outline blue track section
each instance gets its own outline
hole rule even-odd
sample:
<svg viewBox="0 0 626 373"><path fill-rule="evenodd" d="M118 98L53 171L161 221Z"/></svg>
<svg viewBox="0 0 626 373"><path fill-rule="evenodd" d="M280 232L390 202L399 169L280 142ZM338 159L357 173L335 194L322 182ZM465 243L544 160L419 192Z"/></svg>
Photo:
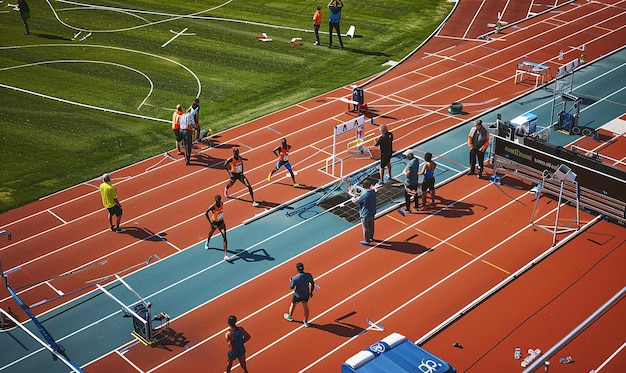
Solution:
<svg viewBox="0 0 626 373"><path fill-rule="evenodd" d="M354 226L346 221L314 205L329 189L316 192L247 224L231 228L228 232L230 256L236 250L244 250L232 264L224 261L220 234L215 235L210 242L213 249L205 250L203 241L174 255L157 261L146 268L125 277L125 281L146 300L152 303L153 315L163 311L174 318L200 305L282 263L293 260L306 250ZM131 341L132 322L109 297L97 290L53 310L37 317L73 362L83 365ZM623 114L626 95L623 78L626 74L626 50L622 50L575 72L573 93L584 99L578 125L595 128ZM59 361L53 361L51 354L20 329L0 333L0 368L5 367L5 372L68 372L68 368ZM421 152L432 151L438 164L436 178L438 184L450 180L468 169L467 135L475 118L468 116L468 121L437 136L415 145ZM550 115L553 103L553 84L549 84L479 117L485 122L495 122L497 112L505 119L510 119L527 112L533 112L539 118L538 128L551 126ZM128 306L138 300L118 281L105 288ZM550 130L550 142L563 146L578 138ZM394 173L398 174L406 162L399 153L392 161ZM355 179L377 169L377 162L373 163L354 175ZM378 207L380 211L397 207L404 201L397 200ZM32 322L24 324L36 335L39 331ZM555 111L560 111L561 103L557 98ZM345 184L336 192L345 194Z"/></svg>

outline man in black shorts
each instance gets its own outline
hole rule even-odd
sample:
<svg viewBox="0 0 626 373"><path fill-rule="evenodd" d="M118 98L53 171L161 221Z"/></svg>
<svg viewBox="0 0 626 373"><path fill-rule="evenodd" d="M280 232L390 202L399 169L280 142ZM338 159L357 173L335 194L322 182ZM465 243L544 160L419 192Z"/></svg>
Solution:
<svg viewBox="0 0 626 373"><path fill-rule="evenodd" d="M385 167L388 169L389 176L388 180L392 180L392 172L391 165L390 161L393 154L392 144L393 140L393 136L391 132L389 132L386 125L383 124L379 127L381 135L380 137L374 145L380 148L380 180L376 185L383 185L385 181L384 174Z"/></svg>
<svg viewBox="0 0 626 373"><path fill-rule="evenodd" d="M211 230L208 234L207 240L205 244L205 248L209 250L209 242L212 236L216 229L219 231L223 238L224 260L229 260L227 248L226 227L224 220L224 205L221 200L221 196L216 194L214 203L209 207L205 213L206 218L210 222L211 226Z"/></svg>
<svg viewBox="0 0 626 373"><path fill-rule="evenodd" d="M296 303L302 303L304 311L304 318L303 323L305 327L309 327L308 319L309 315L308 300L313 297L313 291L315 287L314 280L311 274L307 272L304 272L304 264L299 262L295 265L298 272L295 276L291 278L290 287L294 292L289 309L289 313L284 313L284 318L289 321L294 321L292 316Z"/></svg>
<svg viewBox="0 0 626 373"><path fill-rule="evenodd" d="M226 198L233 198L228 194L228 189L238 180L244 184L248 189L250 196L252 200L252 206L256 207L260 205L254 200L253 190L251 185L246 177L245 178L244 172L243 161L247 160L239 155L239 148L233 148L233 156L229 158L225 161L225 168L228 172L230 176L230 179L224 190L224 194Z"/></svg>

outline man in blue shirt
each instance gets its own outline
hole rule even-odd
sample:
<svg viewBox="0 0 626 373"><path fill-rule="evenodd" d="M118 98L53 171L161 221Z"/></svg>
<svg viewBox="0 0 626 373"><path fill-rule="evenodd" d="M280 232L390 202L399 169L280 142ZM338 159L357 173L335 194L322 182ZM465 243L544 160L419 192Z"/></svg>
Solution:
<svg viewBox="0 0 626 373"><path fill-rule="evenodd" d="M298 272L290 281L290 289L294 289L294 292L289 309L289 313L284 313L284 318L289 321L293 321L293 313L296 303L302 303L304 311L304 318L303 323L305 327L309 327L308 318L309 320L309 315L308 300L313 297L313 291L315 287L313 276L309 273L304 271L304 264L299 262L295 265Z"/></svg>
<svg viewBox="0 0 626 373"><path fill-rule="evenodd" d="M328 5L330 11L329 26L329 48L333 47L332 46L332 39L333 29L336 30L340 45L343 50L343 46L340 29L340 25L341 11L343 4L341 0L331 0Z"/></svg>
<svg viewBox="0 0 626 373"><path fill-rule="evenodd" d="M362 185L365 190L360 196L351 198L353 202L359 204L360 208L360 215L364 236L364 240L359 242L362 246L369 246L374 239L374 224L376 212L376 189L371 187L371 181L365 180Z"/></svg>

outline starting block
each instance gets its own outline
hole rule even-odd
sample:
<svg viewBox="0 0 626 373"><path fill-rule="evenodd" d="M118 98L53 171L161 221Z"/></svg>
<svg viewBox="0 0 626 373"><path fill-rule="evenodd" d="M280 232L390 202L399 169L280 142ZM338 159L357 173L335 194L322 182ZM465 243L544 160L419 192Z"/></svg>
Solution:
<svg viewBox="0 0 626 373"><path fill-rule="evenodd" d="M348 109L347 111L351 112L355 111L359 113L364 111L364 113L367 113L368 109L368 105L365 103L362 104L357 101L348 98L342 97L339 100L343 102L348 104ZM356 107L356 110L352 109Z"/></svg>

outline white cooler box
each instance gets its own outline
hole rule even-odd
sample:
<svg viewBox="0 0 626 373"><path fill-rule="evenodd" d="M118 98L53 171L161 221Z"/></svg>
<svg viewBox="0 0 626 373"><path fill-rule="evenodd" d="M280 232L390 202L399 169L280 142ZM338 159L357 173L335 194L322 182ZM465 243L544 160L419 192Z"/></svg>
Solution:
<svg viewBox="0 0 626 373"><path fill-rule="evenodd" d="M526 135L532 134L536 132L537 124L537 116L534 114L529 112L519 116L511 120L510 124L515 130L516 135L523 135L528 136Z"/></svg>

